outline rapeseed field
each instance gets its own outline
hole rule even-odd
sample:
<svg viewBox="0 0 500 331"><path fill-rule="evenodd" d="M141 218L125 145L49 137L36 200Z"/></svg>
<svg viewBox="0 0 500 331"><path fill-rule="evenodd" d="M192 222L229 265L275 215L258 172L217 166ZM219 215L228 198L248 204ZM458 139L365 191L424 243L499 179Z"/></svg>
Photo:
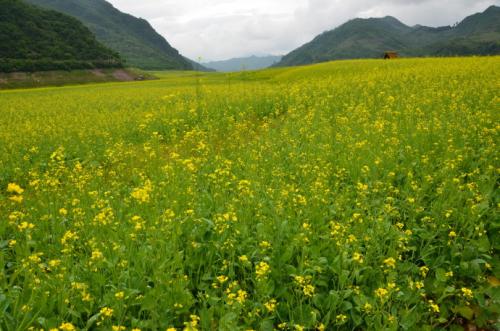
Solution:
<svg viewBox="0 0 500 331"><path fill-rule="evenodd" d="M0 93L0 330L168 330L462 330L467 324L492 329L500 327L499 209L500 57L475 58L344 61L310 66L228 74L162 73L158 81L5 91Z"/></svg>

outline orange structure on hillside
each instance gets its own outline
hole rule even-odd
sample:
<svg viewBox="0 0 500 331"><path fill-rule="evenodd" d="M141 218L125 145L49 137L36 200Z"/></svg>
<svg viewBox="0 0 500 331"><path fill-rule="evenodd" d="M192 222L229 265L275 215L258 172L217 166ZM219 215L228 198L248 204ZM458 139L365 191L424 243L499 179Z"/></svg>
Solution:
<svg viewBox="0 0 500 331"><path fill-rule="evenodd" d="M393 51L386 51L384 55L384 59L395 59L399 57L397 52Z"/></svg>

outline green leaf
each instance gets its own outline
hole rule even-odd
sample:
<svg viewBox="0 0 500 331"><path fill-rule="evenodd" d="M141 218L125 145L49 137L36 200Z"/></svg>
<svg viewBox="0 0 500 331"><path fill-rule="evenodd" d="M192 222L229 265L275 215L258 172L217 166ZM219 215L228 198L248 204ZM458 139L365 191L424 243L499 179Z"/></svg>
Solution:
<svg viewBox="0 0 500 331"><path fill-rule="evenodd" d="M231 312L229 312L223 316L219 322L219 331L230 331L237 330L238 328L237 321L237 317L238 317L235 313Z"/></svg>
<svg viewBox="0 0 500 331"><path fill-rule="evenodd" d="M353 306L351 302L347 301L343 301L341 306L343 311L347 311L351 310Z"/></svg>
<svg viewBox="0 0 500 331"><path fill-rule="evenodd" d="M479 251L484 253L489 251L491 246L487 236L482 236L478 241L478 249Z"/></svg>
<svg viewBox="0 0 500 331"><path fill-rule="evenodd" d="M363 319L362 318L358 313L354 312L351 315L352 321L353 321L355 326L358 326L362 324L363 323Z"/></svg>
<svg viewBox="0 0 500 331"><path fill-rule="evenodd" d="M441 324L443 324L447 322L447 319L443 317L439 317L441 318L438 318L438 322Z"/></svg>
<svg viewBox="0 0 500 331"><path fill-rule="evenodd" d="M436 275L436 280L440 282L445 282L447 281L446 272L444 269L438 268L435 273Z"/></svg>
<svg viewBox="0 0 500 331"><path fill-rule="evenodd" d="M48 328L48 323L47 319L43 317L40 317L36 319L37 323L41 325L39 326L45 327L43 328Z"/></svg>
<svg viewBox="0 0 500 331"><path fill-rule="evenodd" d="M404 313L401 319L401 320L400 324L402 328L406 330L413 330L416 324L419 319L419 314L416 313L410 310Z"/></svg>
<svg viewBox="0 0 500 331"><path fill-rule="evenodd" d="M466 306L459 306L461 307L456 307L452 310L456 313L457 313L468 320L472 320L474 313L474 312L470 307Z"/></svg>
<svg viewBox="0 0 500 331"><path fill-rule="evenodd" d="M272 331L273 329L273 324L272 320L266 319L267 320L263 320L260 325L260 330L263 331Z"/></svg>
<svg viewBox="0 0 500 331"><path fill-rule="evenodd" d="M87 330L91 329L94 324L101 315L100 313L96 313L98 314L94 314L90 319L89 318L86 324L85 329Z"/></svg>

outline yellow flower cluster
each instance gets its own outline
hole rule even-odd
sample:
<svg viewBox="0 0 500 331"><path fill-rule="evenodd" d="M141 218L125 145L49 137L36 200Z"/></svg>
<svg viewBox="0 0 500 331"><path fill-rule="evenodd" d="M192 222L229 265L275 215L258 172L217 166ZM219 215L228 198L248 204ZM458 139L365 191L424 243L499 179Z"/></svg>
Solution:
<svg viewBox="0 0 500 331"><path fill-rule="evenodd" d="M18 185L19 184L13 183L9 183L7 187L7 192L13 194L8 198L12 201L17 202L15 203L20 203L23 201L23 197L22 195L24 191L25 190Z"/></svg>
<svg viewBox="0 0 500 331"><path fill-rule="evenodd" d="M269 264L263 261L261 261L256 265L255 270L256 276L258 280L261 280L266 278L270 271L270 267Z"/></svg>
<svg viewBox="0 0 500 331"><path fill-rule="evenodd" d="M294 276L294 280L297 285L302 289L303 294L307 297L311 297L314 295L315 291L315 287L311 284L312 278L311 276Z"/></svg>

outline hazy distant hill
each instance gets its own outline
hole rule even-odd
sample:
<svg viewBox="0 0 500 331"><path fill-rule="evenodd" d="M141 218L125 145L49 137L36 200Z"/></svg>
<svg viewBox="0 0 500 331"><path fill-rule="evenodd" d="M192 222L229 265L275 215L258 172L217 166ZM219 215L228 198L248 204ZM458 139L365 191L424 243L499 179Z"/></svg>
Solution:
<svg viewBox="0 0 500 331"><path fill-rule="evenodd" d="M123 13L104 0L25 0L33 4L63 12L80 20L96 35L97 39L107 46L116 51L125 59L127 65L144 69L159 70L168 69L189 70L193 68L192 64L187 60L160 35L156 32L146 20Z"/></svg>
<svg viewBox="0 0 500 331"><path fill-rule="evenodd" d="M380 58L386 50L395 50L403 56L443 56L466 55L489 55L500 54L500 7L492 6L484 12L470 16L454 27L449 26L436 28L421 26L409 27L393 17L361 19L354 19L333 30L323 33L310 42L291 52L280 61L276 66L288 66L308 64L338 59L373 58Z"/></svg>
<svg viewBox="0 0 500 331"><path fill-rule="evenodd" d="M208 72L214 72L215 70L216 69L209 68L197 62L185 57L186 60L192 64L193 70L197 71Z"/></svg>
<svg viewBox="0 0 500 331"><path fill-rule="evenodd" d="M215 61L203 63L204 66L223 72L228 72L244 70L256 70L266 68L271 66L277 63L281 60L282 56L276 56L270 55L268 56L253 56L241 58L235 58L227 60L219 61Z"/></svg>
<svg viewBox="0 0 500 331"><path fill-rule="evenodd" d="M117 67L121 66L121 60L118 54L98 42L93 34L82 24L74 18L55 11L42 9L25 3L19 0L0 0L0 72L27 71L59 70L92 68Z"/></svg>

